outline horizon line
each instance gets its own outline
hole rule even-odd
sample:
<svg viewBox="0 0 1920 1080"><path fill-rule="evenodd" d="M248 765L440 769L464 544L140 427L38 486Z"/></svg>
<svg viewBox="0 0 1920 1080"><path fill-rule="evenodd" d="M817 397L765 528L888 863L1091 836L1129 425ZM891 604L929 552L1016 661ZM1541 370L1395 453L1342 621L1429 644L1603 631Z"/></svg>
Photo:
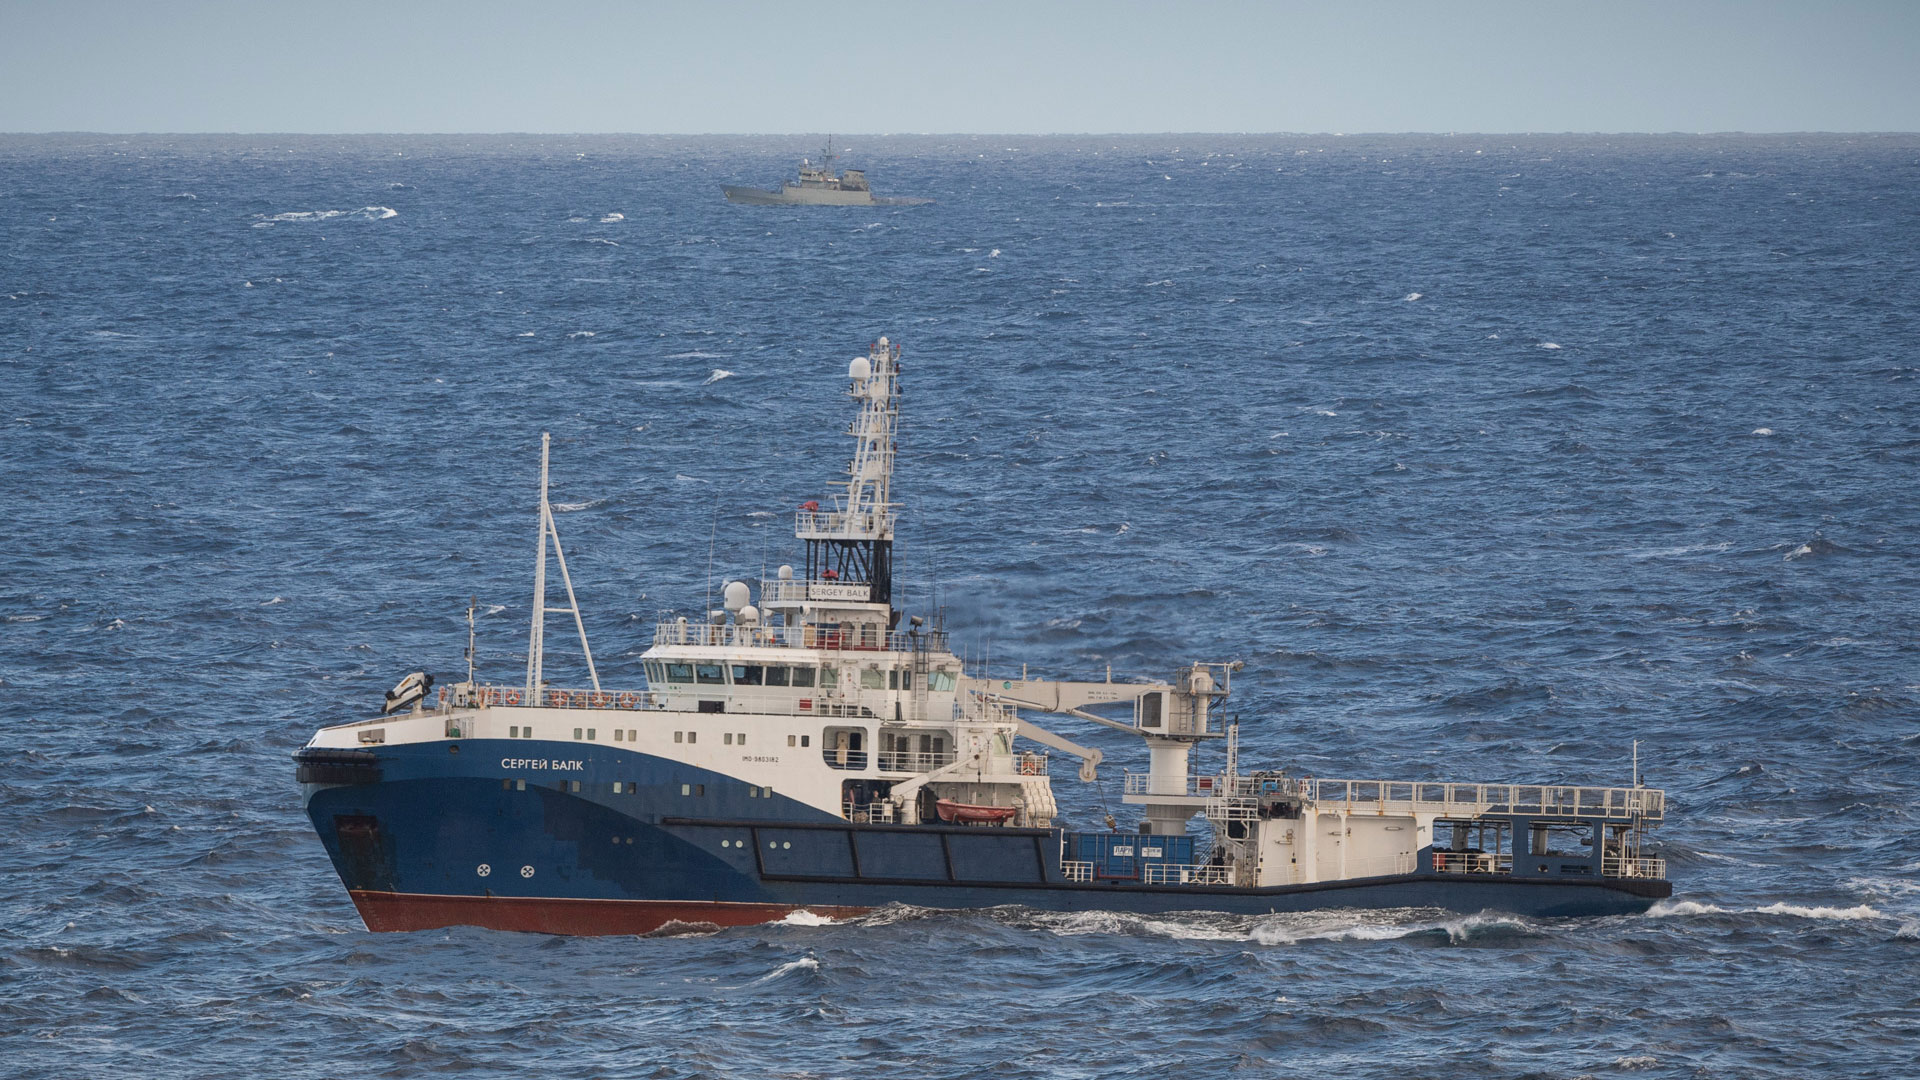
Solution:
<svg viewBox="0 0 1920 1080"><path fill-rule="evenodd" d="M846 137L869 138L908 137L977 138L1236 137L1355 138L1366 137L1507 138L1582 136L1619 137L1702 137L1814 135L1883 137L1920 135L1920 130L1880 129L1793 129L1771 130L1728 129L1704 131L1671 130L1661 131L1464 131L1218 131L1197 129L1153 131L1064 131L1042 132L982 131L927 131L845 132ZM524 137L786 138L817 137L822 131L772 132L694 131L447 131L433 130L373 131L101 131L82 128L40 131L0 131L0 137L92 136L97 137L220 137L304 136L315 137Z"/></svg>

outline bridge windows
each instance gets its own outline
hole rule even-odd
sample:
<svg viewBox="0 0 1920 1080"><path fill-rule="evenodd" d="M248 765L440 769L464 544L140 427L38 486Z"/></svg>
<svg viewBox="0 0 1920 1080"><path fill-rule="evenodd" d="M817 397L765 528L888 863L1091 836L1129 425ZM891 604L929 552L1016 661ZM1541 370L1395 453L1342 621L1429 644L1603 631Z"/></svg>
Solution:
<svg viewBox="0 0 1920 1080"><path fill-rule="evenodd" d="M785 687L789 685L789 669L785 666L775 665L765 667L765 685Z"/></svg>
<svg viewBox="0 0 1920 1080"><path fill-rule="evenodd" d="M735 664L731 666L733 684L739 686L758 686L763 684L763 665Z"/></svg>
<svg viewBox="0 0 1920 1080"><path fill-rule="evenodd" d="M726 681L724 667L719 664L694 664L695 683L704 685L724 685Z"/></svg>
<svg viewBox="0 0 1920 1080"><path fill-rule="evenodd" d="M694 666L689 663L680 663L670 662L665 665L666 681L670 683L694 683Z"/></svg>
<svg viewBox="0 0 1920 1080"><path fill-rule="evenodd" d="M807 688L815 685L816 672L814 668L810 667L795 667L791 669L791 686Z"/></svg>

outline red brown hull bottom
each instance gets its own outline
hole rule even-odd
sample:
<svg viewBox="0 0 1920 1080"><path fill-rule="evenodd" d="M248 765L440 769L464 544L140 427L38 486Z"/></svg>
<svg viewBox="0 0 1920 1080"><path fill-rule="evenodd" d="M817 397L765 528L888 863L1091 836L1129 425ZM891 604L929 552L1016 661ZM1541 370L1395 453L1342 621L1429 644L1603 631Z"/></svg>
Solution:
<svg viewBox="0 0 1920 1080"><path fill-rule="evenodd" d="M836 919L864 914L871 909L852 907L805 907L777 904L682 901L628 901L451 896L352 890L350 894L368 929L377 932L405 932L466 924L498 930L568 935L629 935L650 933L672 925L726 927L775 922L800 909Z"/></svg>

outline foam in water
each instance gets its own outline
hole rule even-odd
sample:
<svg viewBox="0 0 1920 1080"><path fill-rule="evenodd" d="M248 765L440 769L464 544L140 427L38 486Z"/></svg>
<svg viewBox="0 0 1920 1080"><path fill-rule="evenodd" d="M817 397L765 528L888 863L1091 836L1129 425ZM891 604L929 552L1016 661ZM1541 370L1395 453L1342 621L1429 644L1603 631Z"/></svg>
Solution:
<svg viewBox="0 0 1920 1080"><path fill-rule="evenodd" d="M1660 901L1648 910L1647 915L1654 918L1705 915L1724 915L1747 914L1780 915L1823 920L1854 921L1885 918L1884 914L1871 906L1862 904L1846 908L1792 904L1781 901L1753 908L1731 909L1710 903L1691 901Z"/></svg>
<svg viewBox="0 0 1920 1080"><path fill-rule="evenodd" d="M813 927L837 925L837 921L830 917L819 915L805 909L798 909L788 914L782 919L778 921L777 925Z"/></svg>
<svg viewBox="0 0 1920 1080"><path fill-rule="evenodd" d="M723 369L715 368L701 385L709 385L730 377L734 376L735 372Z"/></svg>
<svg viewBox="0 0 1920 1080"><path fill-rule="evenodd" d="M610 212L600 219L600 223L613 223L625 220L625 214L617 212Z"/></svg>
<svg viewBox="0 0 1920 1080"><path fill-rule="evenodd" d="M1773 429L1766 427L1761 427L1753 430L1751 434L1757 436L1771 436L1775 433Z"/></svg>
<svg viewBox="0 0 1920 1080"><path fill-rule="evenodd" d="M398 211L382 206L370 206L352 210L333 210L289 212L272 215L255 215L262 220L258 224L267 225L278 223L317 223L344 217L355 217L367 220L382 220L398 217Z"/></svg>
<svg viewBox="0 0 1920 1080"><path fill-rule="evenodd" d="M768 983L792 974L804 972L817 972L820 967L818 960L811 956L806 956L782 965L756 980L756 984Z"/></svg>
<svg viewBox="0 0 1920 1080"><path fill-rule="evenodd" d="M1563 347L1557 343L1549 342L1543 342L1539 344L1540 348L1548 350L1559 350Z"/></svg>
<svg viewBox="0 0 1920 1080"><path fill-rule="evenodd" d="M1421 300L1424 294L1417 292L1412 292L1403 298L1406 302L1411 302Z"/></svg>

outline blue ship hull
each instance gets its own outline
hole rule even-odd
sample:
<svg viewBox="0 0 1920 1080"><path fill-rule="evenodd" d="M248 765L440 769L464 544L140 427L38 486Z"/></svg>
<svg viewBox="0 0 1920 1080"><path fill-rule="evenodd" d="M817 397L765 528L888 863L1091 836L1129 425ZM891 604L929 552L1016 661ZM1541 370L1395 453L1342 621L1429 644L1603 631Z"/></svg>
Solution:
<svg viewBox="0 0 1920 1080"><path fill-rule="evenodd" d="M776 920L797 909L842 916L896 903L941 909L1019 905L1047 911L1104 910L1146 913L1198 910L1250 914L1332 908L1436 907L1469 913L1490 909L1540 917L1638 913L1672 892L1667 881L1430 873L1430 853L1421 852L1422 873L1266 888L1145 884L1132 880L1068 881L1061 872L1062 830L991 827L860 825L714 772L647 755L587 745L468 740L365 750L308 750L296 755L312 823L370 930L412 930L460 924L564 934L646 933L675 923L737 925Z"/></svg>

